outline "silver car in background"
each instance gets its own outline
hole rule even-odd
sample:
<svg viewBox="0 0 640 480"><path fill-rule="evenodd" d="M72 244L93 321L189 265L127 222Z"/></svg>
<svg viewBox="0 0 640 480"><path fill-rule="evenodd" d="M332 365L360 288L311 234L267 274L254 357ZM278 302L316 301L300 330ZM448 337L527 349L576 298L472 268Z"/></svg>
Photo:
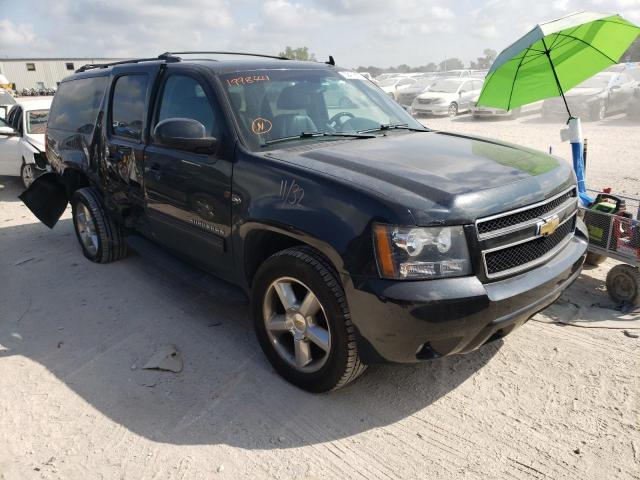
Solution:
<svg viewBox="0 0 640 480"><path fill-rule="evenodd" d="M415 116L424 115L448 115L453 118L459 113L467 111L471 108L473 101L479 94L482 88L483 82L481 79L473 78L446 78L437 81L425 92L417 96L412 103L410 112Z"/></svg>

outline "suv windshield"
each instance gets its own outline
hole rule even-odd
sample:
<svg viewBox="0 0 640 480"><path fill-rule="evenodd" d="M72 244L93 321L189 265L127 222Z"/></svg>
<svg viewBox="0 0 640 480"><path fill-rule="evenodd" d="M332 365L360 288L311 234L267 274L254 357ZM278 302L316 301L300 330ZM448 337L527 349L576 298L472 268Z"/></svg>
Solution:
<svg viewBox="0 0 640 480"><path fill-rule="evenodd" d="M33 110L27 112L27 116L26 129L28 134L44 134L45 132L49 114L49 110L44 109L42 110Z"/></svg>
<svg viewBox="0 0 640 480"><path fill-rule="evenodd" d="M458 90L462 82L454 80L439 80L428 90L432 92L447 93L456 93Z"/></svg>
<svg viewBox="0 0 640 480"><path fill-rule="evenodd" d="M361 131L401 125L407 128L424 129L422 125L415 120L401 107L370 82L356 72L325 69L284 69L280 70L260 70L237 72L223 76L222 80L238 124L247 143L254 150L280 139L292 137L302 137L303 133L315 133L319 135L304 137L309 141L321 141L351 134L355 136Z"/></svg>

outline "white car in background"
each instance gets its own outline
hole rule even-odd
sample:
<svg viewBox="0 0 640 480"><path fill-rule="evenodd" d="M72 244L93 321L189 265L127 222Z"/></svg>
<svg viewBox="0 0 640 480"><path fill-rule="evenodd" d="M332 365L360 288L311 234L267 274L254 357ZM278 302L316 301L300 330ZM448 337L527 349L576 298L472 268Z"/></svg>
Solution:
<svg viewBox="0 0 640 480"><path fill-rule="evenodd" d="M387 79L380 82L378 86L389 96L395 100L397 100L397 95L404 89L414 84L418 79L411 77L393 77Z"/></svg>
<svg viewBox="0 0 640 480"><path fill-rule="evenodd" d="M477 105L479 95L472 101L471 113L474 119L499 117L504 118L504 117L515 118L519 117L522 114L528 114L541 111L543 102L539 101L509 110L491 107Z"/></svg>
<svg viewBox="0 0 640 480"><path fill-rule="evenodd" d="M12 95L7 90L0 88L0 119L5 119L7 115L9 110L16 104L16 101Z"/></svg>
<svg viewBox="0 0 640 480"><path fill-rule="evenodd" d="M29 186L38 176L46 171L47 165L44 144L44 138L52 97L47 98L25 99L19 99L16 104L10 109L8 115L0 124L0 175L20 176L25 187Z"/></svg>
<svg viewBox="0 0 640 480"><path fill-rule="evenodd" d="M412 103L410 112L415 116L424 115L448 115L453 118L459 113L467 111L471 108L473 101L479 94L482 88L483 81L475 78L444 78L437 81L425 92L417 96Z"/></svg>

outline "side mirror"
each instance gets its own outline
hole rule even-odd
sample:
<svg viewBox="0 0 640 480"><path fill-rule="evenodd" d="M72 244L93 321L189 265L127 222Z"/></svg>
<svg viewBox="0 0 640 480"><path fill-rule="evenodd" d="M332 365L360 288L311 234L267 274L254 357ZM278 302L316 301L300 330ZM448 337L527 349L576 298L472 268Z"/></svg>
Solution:
<svg viewBox="0 0 640 480"><path fill-rule="evenodd" d="M16 131L12 128L8 126L4 126L0 127L0 136L6 136L8 137L19 136L19 132Z"/></svg>
<svg viewBox="0 0 640 480"><path fill-rule="evenodd" d="M155 143L164 147L202 153L213 153L218 145L218 140L213 137L206 137L206 133L204 125L197 121L192 119L182 118L169 118L158 123L154 130L153 137Z"/></svg>

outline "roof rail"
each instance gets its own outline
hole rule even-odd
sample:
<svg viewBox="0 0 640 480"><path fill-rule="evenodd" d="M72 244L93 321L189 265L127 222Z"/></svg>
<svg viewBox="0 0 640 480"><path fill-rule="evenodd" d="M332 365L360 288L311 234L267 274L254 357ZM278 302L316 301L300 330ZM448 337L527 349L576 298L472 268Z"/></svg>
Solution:
<svg viewBox="0 0 640 480"><path fill-rule="evenodd" d="M181 60L177 57L173 57L170 55L166 55L164 54L158 57L148 58L144 58L132 59L114 62L99 64L87 64L82 66L75 71L75 73L80 73L88 70L102 68L106 68L117 65L155 61L162 60L170 62L177 62Z"/></svg>
<svg viewBox="0 0 640 480"><path fill-rule="evenodd" d="M161 59L170 58L176 56L174 55L189 54L207 54L226 55L230 55L247 56L269 58L281 60L290 60L286 57L282 56L275 56L263 54L258 54L242 52L218 51L183 51L181 52L166 52L162 54L157 58Z"/></svg>

